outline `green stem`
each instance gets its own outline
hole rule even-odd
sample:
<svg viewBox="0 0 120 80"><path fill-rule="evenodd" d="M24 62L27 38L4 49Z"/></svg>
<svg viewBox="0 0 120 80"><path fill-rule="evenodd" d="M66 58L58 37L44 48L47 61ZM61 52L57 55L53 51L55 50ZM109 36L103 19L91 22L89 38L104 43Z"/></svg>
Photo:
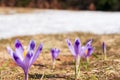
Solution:
<svg viewBox="0 0 120 80"><path fill-rule="evenodd" d="M88 71L89 67L88 68L90 62L89 60L89 57L87 57L87 61L86 68Z"/></svg>
<svg viewBox="0 0 120 80"><path fill-rule="evenodd" d="M87 64L89 64L89 57L87 57Z"/></svg>

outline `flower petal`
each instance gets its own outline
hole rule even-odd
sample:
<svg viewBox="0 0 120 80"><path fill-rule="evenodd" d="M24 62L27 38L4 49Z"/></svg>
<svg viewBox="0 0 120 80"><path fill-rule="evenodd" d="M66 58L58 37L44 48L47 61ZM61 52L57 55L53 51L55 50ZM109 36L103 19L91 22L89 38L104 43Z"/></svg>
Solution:
<svg viewBox="0 0 120 80"><path fill-rule="evenodd" d="M58 53L59 55L60 51L60 50L56 48L56 53Z"/></svg>
<svg viewBox="0 0 120 80"><path fill-rule="evenodd" d="M86 55L86 50L89 49L85 46L82 46L81 48L80 57L85 57Z"/></svg>
<svg viewBox="0 0 120 80"><path fill-rule="evenodd" d="M13 59L13 51L8 45L7 50L8 52Z"/></svg>
<svg viewBox="0 0 120 80"><path fill-rule="evenodd" d="M33 56L33 53L32 52L28 52L26 55L25 59L24 60L25 69L27 69L24 71L28 71L29 67L30 69L31 64L31 60Z"/></svg>
<svg viewBox="0 0 120 80"><path fill-rule="evenodd" d="M106 51L106 46L105 42L102 43L102 48L104 54Z"/></svg>
<svg viewBox="0 0 120 80"><path fill-rule="evenodd" d="M52 48L51 51L52 59L55 60L60 52L60 50L56 48Z"/></svg>
<svg viewBox="0 0 120 80"><path fill-rule="evenodd" d="M86 47L89 46L93 45L92 44L92 39L89 39L86 44Z"/></svg>
<svg viewBox="0 0 120 80"><path fill-rule="evenodd" d="M88 57L92 55L93 51L93 49L94 48L90 47L89 46L87 55Z"/></svg>
<svg viewBox="0 0 120 80"><path fill-rule="evenodd" d="M91 46L84 46L82 49L82 53L84 54L83 57L86 58L92 55L93 51L93 47Z"/></svg>
<svg viewBox="0 0 120 80"><path fill-rule="evenodd" d="M33 56L31 64L33 64L38 57L42 50L43 46L44 45L40 44L36 52Z"/></svg>
<svg viewBox="0 0 120 80"><path fill-rule="evenodd" d="M16 53L13 53L13 57L16 63L16 64L24 69L25 67L23 63L23 62Z"/></svg>
<svg viewBox="0 0 120 80"><path fill-rule="evenodd" d="M28 51L33 50L34 50L36 45L34 40L31 40L28 46Z"/></svg>
<svg viewBox="0 0 120 80"><path fill-rule="evenodd" d="M55 59L55 48L52 48L51 51L52 59Z"/></svg>
<svg viewBox="0 0 120 80"><path fill-rule="evenodd" d="M70 50L74 57L76 56L74 49L70 40L68 38L66 41L68 45L69 50Z"/></svg>
<svg viewBox="0 0 120 80"><path fill-rule="evenodd" d="M76 56L80 54L81 44L80 40L77 38L76 39L74 44L74 48Z"/></svg>
<svg viewBox="0 0 120 80"><path fill-rule="evenodd" d="M24 59L23 54L24 50L22 45L20 41L17 39L16 38L15 45L15 49L16 53L19 57L22 61Z"/></svg>

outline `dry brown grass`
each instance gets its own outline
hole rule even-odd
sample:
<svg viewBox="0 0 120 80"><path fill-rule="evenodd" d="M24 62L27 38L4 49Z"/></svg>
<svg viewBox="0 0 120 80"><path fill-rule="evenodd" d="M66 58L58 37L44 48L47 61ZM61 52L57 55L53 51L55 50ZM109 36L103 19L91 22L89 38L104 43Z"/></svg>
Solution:
<svg viewBox="0 0 120 80"><path fill-rule="evenodd" d="M76 37L79 37L84 45L88 39L92 38L93 40L93 45L95 48L94 54L92 55L90 59L90 63L87 68L86 62L84 59L81 64L82 65L81 70L81 80L120 80L120 34L101 35L97 35L88 33L84 33L76 32L75 33L59 34L41 34L30 36L20 36L7 39L1 39L0 42L0 67L1 77L0 75L1 80L23 80L24 75L22 70L13 62L6 50L6 46L12 46L14 49L14 43L15 39L21 39L19 40L23 43L24 47L27 47L29 40L33 39L36 41L37 45L42 42L44 44L42 53L41 53L39 57L35 63L30 69L29 74L29 80L74 80L74 61L73 57L68 49L65 39L68 38L73 42ZM61 49L61 52L57 60L56 67L56 68L53 72L51 69L51 61L50 48L53 48L51 47L56 47ZM107 45L107 52L108 60L103 60L102 54L101 45L103 41L105 41Z"/></svg>

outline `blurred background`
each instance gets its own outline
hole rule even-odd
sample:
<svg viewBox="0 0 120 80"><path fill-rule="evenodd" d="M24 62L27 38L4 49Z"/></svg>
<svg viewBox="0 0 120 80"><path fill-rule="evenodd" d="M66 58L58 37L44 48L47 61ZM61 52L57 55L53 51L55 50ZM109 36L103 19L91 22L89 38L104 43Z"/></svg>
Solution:
<svg viewBox="0 0 120 80"><path fill-rule="evenodd" d="M83 32L99 34L111 34L115 33L119 34L120 32L120 8L120 0L0 0L0 38L6 38L15 36L28 35L38 34L41 33L46 34L59 33L78 32Z"/></svg>
<svg viewBox="0 0 120 80"><path fill-rule="evenodd" d="M112 11L119 11L120 9L120 0L0 0L0 6L9 7L26 7L35 8L39 8L43 9L43 8L47 9L45 8L50 9L66 9L81 10L97 10Z"/></svg>

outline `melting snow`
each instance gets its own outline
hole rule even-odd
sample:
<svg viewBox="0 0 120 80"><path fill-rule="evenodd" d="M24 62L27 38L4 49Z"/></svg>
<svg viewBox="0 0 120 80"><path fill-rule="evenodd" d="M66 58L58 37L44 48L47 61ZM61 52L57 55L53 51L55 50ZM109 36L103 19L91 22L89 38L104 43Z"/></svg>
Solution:
<svg viewBox="0 0 120 80"><path fill-rule="evenodd" d="M120 12L105 12L87 11L74 11L56 10L42 10L40 11L36 11L32 13L21 14L13 13L8 15L0 14L0 38L6 38L21 35L29 35L41 33L45 34L52 33L63 33L76 31L89 32L99 34L119 33L120 33Z"/></svg>

